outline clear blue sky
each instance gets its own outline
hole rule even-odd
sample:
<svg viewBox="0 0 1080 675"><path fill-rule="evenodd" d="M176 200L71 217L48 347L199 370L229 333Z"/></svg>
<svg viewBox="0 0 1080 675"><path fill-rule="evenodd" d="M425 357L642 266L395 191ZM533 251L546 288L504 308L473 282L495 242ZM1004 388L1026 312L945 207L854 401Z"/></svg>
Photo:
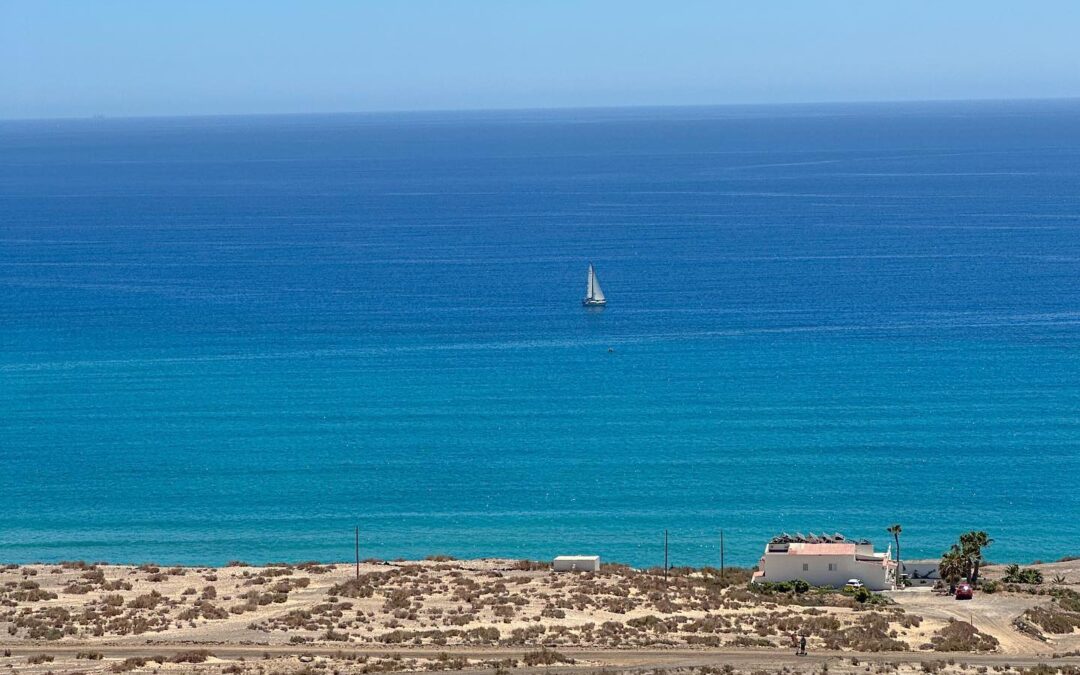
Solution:
<svg viewBox="0 0 1080 675"><path fill-rule="evenodd" d="M1010 1L978 0L725 1L543 0L220 1L182 0L0 0L0 117L296 112L927 99L1080 97L1080 3L1073 0Z"/></svg>

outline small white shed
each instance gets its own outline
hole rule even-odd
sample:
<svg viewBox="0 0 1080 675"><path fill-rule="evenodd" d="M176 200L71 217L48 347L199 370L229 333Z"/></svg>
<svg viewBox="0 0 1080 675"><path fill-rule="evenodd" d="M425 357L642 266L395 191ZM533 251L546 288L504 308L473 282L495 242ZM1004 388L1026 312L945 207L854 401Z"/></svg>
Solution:
<svg viewBox="0 0 1080 675"><path fill-rule="evenodd" d="M553 561L553 568L555 572L582 571L595 572L600 570L600 556L556 556Z"/></svg>

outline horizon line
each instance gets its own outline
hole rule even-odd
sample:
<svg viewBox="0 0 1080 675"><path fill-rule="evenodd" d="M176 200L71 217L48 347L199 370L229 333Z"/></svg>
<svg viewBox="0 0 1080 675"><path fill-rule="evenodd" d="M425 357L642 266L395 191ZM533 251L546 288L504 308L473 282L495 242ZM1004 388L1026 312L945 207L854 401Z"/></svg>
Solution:
<svg viewBox="0 0 1080 675"><path fill-rule="evenodd" d="M73 121L229 118L258 117L418 115L425 114L459 114L580 111L652 110L784 107L860 105L921 104L1058 102L1080 101L1080 95L1037 97L916 98L908 99L851 99L804 101L700 103L673 104L669 103L647 104L634 103L626 104L568 106L499 106L483 108L462 107L402 108L384 108L335 111L243 112L111 115L102 113L35 117L0 117L0 123L13 122L50 122Z"/></svg>

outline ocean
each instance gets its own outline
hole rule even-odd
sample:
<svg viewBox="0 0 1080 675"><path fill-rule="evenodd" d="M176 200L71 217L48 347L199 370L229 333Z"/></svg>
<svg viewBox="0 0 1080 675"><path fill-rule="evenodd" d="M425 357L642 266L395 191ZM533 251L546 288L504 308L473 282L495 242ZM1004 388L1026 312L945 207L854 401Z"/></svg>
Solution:
<svg viewBox="0 0 1080 675"><path fill-rule="evenodd" d="M728 564L752 565L775 533L840 532L888 546L887 525L901 523L903 557L937 557L963 530L987 530L990 560L1026 562L1080 553L1080 100L30 121L0 121L0 562L92 560L178 564L352 559L354 526L365 558L598 555L639 566L661 565L667 529L673 565L715 565L723 529ZM594 263L610 304L600 311L582 308L588 262Z"/></svg>

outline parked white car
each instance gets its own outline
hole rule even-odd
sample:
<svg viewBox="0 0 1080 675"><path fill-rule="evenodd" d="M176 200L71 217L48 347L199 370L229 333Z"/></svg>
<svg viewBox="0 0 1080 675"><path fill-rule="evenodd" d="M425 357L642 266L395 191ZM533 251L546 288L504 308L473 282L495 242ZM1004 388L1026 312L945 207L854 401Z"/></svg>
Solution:
<svg viewBox="0 0 1080 675"><path fill-rule="evenodd" d="M863 588L864 584L858 579L849 579L845 584L845 588L850 589L856 589Z"/></svg>

